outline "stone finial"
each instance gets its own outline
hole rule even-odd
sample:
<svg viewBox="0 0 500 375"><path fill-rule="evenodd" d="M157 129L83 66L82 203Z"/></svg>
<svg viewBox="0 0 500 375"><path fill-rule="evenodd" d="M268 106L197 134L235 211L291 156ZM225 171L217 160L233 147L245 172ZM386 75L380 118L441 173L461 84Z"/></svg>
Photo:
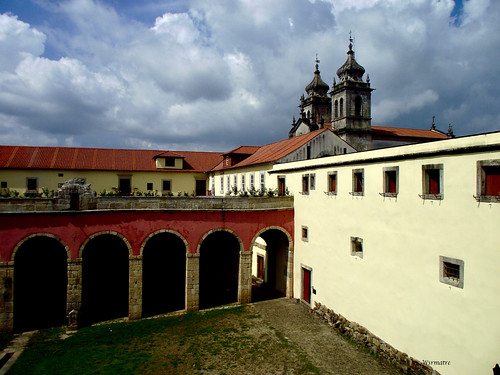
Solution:
<svg viewBox="0 0 500 375"><path fill-rule="evenodd" d="M447 134L448 138L454 138L455 136L453 132L453 129L451 123L450 123L448 127L448 129Z"/></svg>
<svg viewBox="0 0 500 375"><path fill-rule="evenodd" d="M436 130L435 123L435 116L432 116L432 123L430 129L431 130Z"/></svg>
<svg viewBox="0 0 500 375"><path fill-rule="evenodd" d="M295 116L293 116L292 125L293 126L295 126L296 122Z"/></svg>

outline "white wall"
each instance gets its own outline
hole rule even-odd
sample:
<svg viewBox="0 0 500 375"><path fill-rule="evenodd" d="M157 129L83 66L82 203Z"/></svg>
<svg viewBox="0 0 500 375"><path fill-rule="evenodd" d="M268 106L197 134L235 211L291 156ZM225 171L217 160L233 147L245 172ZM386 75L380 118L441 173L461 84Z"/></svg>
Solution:
<svg viewBox="0 0 500 375"><path fill-rule="evenodd" d="M301 264L312 268L312 284L317 294L312 294L312 306L316 300L352 321L356 321L397 349L420 360L451 361L450 366L434 366L442 374L491 373L493 367L500 359L500 278L498 271L500 264L500 203L478 203L473 197L476 193L478 160L500 159L500 151L418 157L418 153L475 147L485 144L500 144L500 133L485 135L332 157L314 161L291 163L275 167L273 174L287 174L287 185L295 197L295 221L294 296L301 297ZM422 165L442 163L444 170L444 200L422 200L418 194L422 194ZM464 289L441 283L439 277L439 255L464 260ZM383 167L399 166L399 193L397 198L383 197ZM363 197L350 195L352 188L352 169L364 168L365 190ZM303 173L316 173L316 189L307 195L300 195ZM364 253L362 259L351 255L350 236L362 237ZM327 195L327 173L337 171L338 195ZM308 226L309 238L307 242L300 239L302 225ZM394 157L399 160L369 162L371 158ZM292 170L301 166L326 166L307 170Z"/></svg>

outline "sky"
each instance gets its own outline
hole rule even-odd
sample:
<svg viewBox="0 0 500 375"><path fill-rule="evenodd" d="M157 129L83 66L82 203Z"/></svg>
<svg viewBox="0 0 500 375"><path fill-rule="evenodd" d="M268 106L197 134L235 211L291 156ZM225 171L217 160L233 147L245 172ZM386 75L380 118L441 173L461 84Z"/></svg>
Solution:
<svg viewBox="0 0 500 375"><path fill-rule="evenodd" d="M500 130L500 85L495 83L500 74L500 0L142 0L0 0L0 145L60 146L208 151L226 151L241 145L262 145L286 138L294 116L299 117L299 99L313 76L316 55L320 61L321 76L331 87L337 69L345 62L351 31L357 60L369 75L372 89L372 125L428 129L434 115L437 128L446 132L450 123L456 136Z"/></svg>

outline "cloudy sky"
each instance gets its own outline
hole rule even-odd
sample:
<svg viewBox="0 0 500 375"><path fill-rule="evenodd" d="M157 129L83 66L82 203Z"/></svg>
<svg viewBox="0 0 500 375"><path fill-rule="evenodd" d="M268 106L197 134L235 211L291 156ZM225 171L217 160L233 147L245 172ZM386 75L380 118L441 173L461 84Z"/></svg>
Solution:
<svg viewBox="0 0 500 375"><path fill-rule="evenodd" d="M500 0L300 0L0 0L0 144L225 151L240 145L260 145L286 138L293 116L298 116L299 98L312 78L317 53L323 80L331 86L336 70L345 62L349 33L352 29L357 61L369 72L372 88L372 125L429 128L433 114L439 129L446 131L450 122L456 135L500 130L500 47Z"/></svg>

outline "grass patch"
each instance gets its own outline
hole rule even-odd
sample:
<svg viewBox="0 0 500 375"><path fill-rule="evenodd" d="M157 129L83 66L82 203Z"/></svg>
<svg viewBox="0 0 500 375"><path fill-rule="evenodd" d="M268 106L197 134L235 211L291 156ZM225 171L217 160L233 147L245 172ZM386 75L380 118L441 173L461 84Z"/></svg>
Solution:
<svg viewBox="0 0 500 375"><path fill-rule="evenodd" d="M64 340L60 337L65 331L61 328L42 330L34 336L18 360L10 370L9 375L24 374L53 374L70 373L75 375L92 373L107 374L180 374L211 373L215 374L230 373L286 373L293 369L293 373L320 373L308 360L306 356L279 332L270 328L252 309L244 306L237 306L223 309L189 313L177 316L130 322L118 323L84 328Z"/></svg>

